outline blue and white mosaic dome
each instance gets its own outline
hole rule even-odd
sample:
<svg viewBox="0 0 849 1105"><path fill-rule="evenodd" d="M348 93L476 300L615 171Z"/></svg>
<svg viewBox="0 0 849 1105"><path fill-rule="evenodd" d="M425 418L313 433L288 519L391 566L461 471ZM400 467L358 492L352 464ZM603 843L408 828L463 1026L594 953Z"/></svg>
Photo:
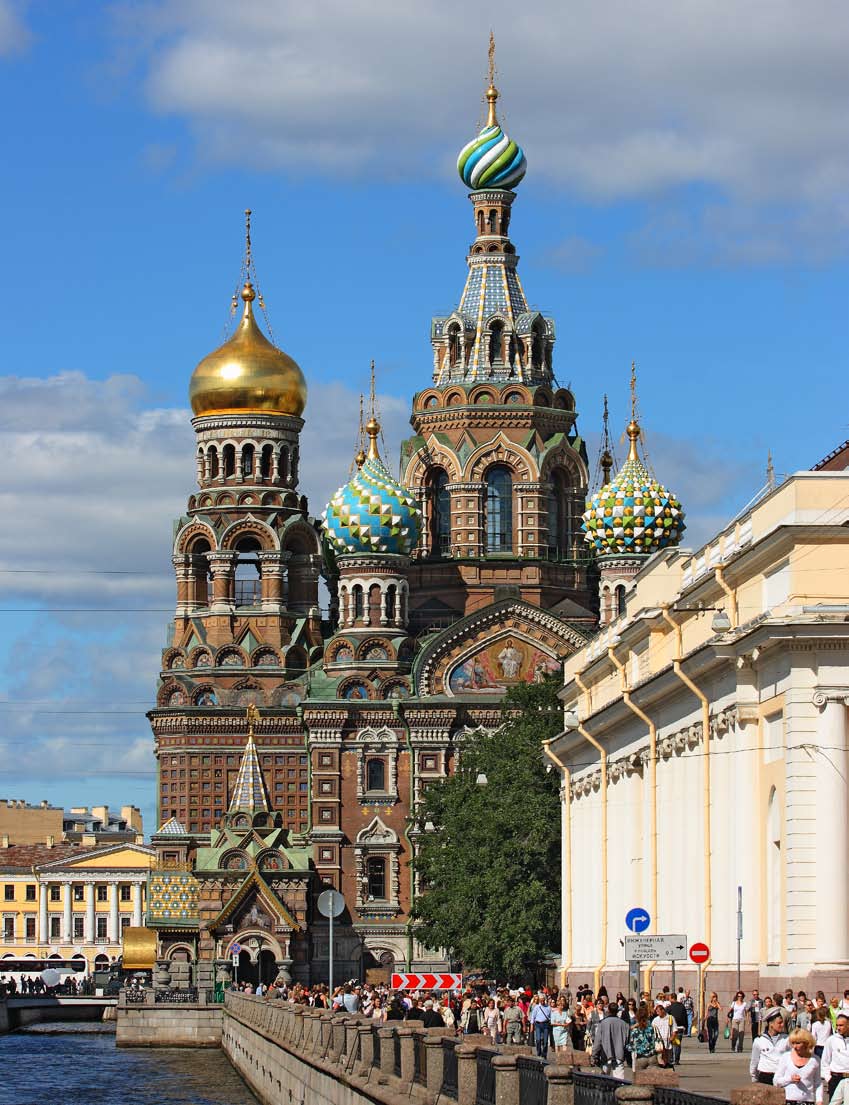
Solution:
<svg viewBox="0 0 849 1105"><path fill-rule="evenodd" d="M420 510L413 496L391 476L378 455L375 440L380 427L373 420L367 427L371 440L368 456L349 483L339 489L330 500L323 514L326 536L337 555L368 553L408 555L416 545L421 531L422 520Z"/></svg>
<svg viewBox="0 0 849 1105"><path fill-rule="evenodd" d="M583 517L584 540L598 555L621 554L648 554L678 543L685 528L683 509L678 499L652 476L638 457L636 446L639 429L633 421L628 428L631 447L628 459L614 478L591 497Z"/></svg>

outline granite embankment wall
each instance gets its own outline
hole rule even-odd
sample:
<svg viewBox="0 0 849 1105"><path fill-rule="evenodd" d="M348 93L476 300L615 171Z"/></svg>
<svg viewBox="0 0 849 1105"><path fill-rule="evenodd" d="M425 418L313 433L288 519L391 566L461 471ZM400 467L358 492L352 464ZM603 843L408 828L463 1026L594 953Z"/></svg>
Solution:
<svg viewBox="0 0 849 1105"><path fill-rule="evenodd" d="M155 1004L153 990L144 995L152 1000L143 1003L127 1001L123 992L117 1008L116 1027L116 1046L121 1047L220 1047L222 1034L222 1005L198 1003Z"/></svg>
<svg viewBox="0 0 849 1105"><path fill-rule="evenodd" d="M367 1018L337 1014L236 993L226 994L221 1044L229 1060L264 1105L395 1105L402 1100L420 1105L473 1105L478 1100L500 1105L518 1105L532 1097L521 1093L522 1084L542 1081L532 1099L552 1105L574 1105L572 1067L543 1065L529 1055L529 1048L502 1048L502 1054L483 1046L484 1037L467 1037L461 1042L441 1029L427 1030L405 1024L379 1026Z"/></svg>

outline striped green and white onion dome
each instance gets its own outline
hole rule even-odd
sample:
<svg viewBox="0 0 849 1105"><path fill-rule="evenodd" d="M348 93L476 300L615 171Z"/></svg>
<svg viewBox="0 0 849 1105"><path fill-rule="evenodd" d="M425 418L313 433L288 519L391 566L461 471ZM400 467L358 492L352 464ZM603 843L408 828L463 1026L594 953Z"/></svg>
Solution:
<svg viewBox="0 0 849 1105"><path fill-rule="evenodd" d="M458 157L457 167L460 176L466 186L473 190L492 188L505 189L515 188L522 181L527 169L527 163L523 149L504 133L499 122L484 127L477 136L463 148Z"/></svg>

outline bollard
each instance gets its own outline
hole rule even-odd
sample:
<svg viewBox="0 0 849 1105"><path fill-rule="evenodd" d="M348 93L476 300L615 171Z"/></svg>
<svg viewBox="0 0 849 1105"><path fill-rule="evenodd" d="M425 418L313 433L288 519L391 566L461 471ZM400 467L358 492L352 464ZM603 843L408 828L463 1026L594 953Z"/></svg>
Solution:
<svg viewBox="0 0 849 1105"><path fill-rule="evenodd" d="M357 1032L359 1039L359 1059L354 1068L354 1072L361 1078L368 1079L371 1075L374 1062L374 1037L371 1024L367 1022L358 1024Z"/></svg>
<svg viewBox="0 0 849 1105"><path fill-rule="evenodd" d="M473 1045L462 1044L456 1047L458 1084L457 1105L475 1105L477 1096L477 1077L476 1058L477 1048Z"/></svg>
<svg viewBox="0 0 849 1105"><path fill-rule="evenodd" d="M571 1069L565 1066L550 1065L545 1067L545 1075L548 1086L547 1099L548 1105L574 1105L574 1088Z"/></svg>
<svg viewBox="0 0 849 1105"><path fill-rule="evenodd" d="M414 1079L414 1072L415 1058L414 1054L415 1042L412 1028L405 1025L396 1030L401 1043L401 1080L405 1086L412 1086Z"/></svg>
<svg viewBox="0 0 849 1105"><path fill-rule="evenodd" d="M431 1095L437 1096L441 1093L443 1076L444 1060L443 1035L428 1035L423 1042L426 1052L426 1088Z"/></svg>
<svg viewBox="0 0 849 1105"><path fill-rule="evenodd" d="M616 1089L615 1096L617 1105L645 1105L653 1101L653 1090L650 1086L644 1085L625 1085Z"/></svg>
<svg viewBox="0 0 849 1105"><path fill-rule="evenodd" d="M394 1041L395 1031L391 1028L380 1028L378 1031L378 1036L380 1040L380 1070L381 1080L387 1080L394 1077Z"/></svg>
<svg viewBox="0 0 849 1105"><path fill-rule="evenodd" d="M782 1105L783 1088L759 1083L753 1083L730 1091L730 1105Z"/></svg>
<svg viewBox="0 0 849 1105"><path fill-rule="evenodd" d="M490 1061L495 1074L495 1105L519 1105L519 1075L516 1055L494 1055Z"/></svg>

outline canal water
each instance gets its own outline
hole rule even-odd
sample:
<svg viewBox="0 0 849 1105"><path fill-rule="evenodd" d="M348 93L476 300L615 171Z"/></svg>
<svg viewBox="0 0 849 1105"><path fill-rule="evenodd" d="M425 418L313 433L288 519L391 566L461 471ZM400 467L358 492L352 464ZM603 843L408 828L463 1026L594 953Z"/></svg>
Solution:
<svg viewBox="0 0 849 1105"><path fill-rule="evenodd" d="M0 1105L258 1105L256 1100L219 1049L117 1049L114 1028L98 1024L70 1023L38 1025L0 1037Z"/></svg>

